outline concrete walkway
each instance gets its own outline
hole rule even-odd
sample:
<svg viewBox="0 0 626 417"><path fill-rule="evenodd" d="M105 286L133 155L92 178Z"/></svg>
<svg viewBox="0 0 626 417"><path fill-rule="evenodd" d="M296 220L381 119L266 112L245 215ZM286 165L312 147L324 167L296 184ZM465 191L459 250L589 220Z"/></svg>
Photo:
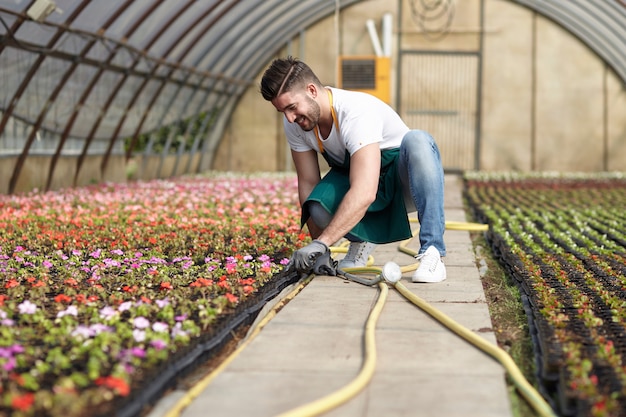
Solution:
<svg viewBox="0 0 626 417"><path fill-rule="evenodd" d="M182 413L181 417L205 417L274 416L325 396L349 383L358 373L362 364L364 326L378 291L376 287L368 287L334 277L318 276L281 310L278 314L247 347ZM375 374L369 385L351 401L323 415L342 417L416 416L465 417L511 416L503 368L493 359L458 337L402 297L395 289L391 289L377 326L376 334L377 362ZM447 230L445 237L448 253L445 260L448 280L435 284L414 284L410 282L410 272L405 274L402 281L407 288L458 322L495 344L495 339L468 232ZM446 175L446 219L452 221L466 221L461 198L461 179L456 176ZM415 263L413 258L398 251L397 244L379 245L373 253L377 266L391 260L402 266ZM172 404L183 392L174 392L153 410L152 417ZM417 238L408 247L417 251Z"/></svg>

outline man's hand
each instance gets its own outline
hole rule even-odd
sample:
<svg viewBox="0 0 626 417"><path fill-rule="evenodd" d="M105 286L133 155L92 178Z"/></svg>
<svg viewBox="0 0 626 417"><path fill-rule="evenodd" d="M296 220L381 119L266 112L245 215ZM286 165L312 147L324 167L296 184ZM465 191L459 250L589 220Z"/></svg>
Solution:
<svg viewBox="0 0 626 417"><path fill-rule="evenodd" d="M317 259L326 254L330 255L330 250L326 244L318 240L315 240L308 245L300 249L293 253L291 260L297 271L307 273L311 271L317 260Z"/></svg>
<svg viewBox="0 0 626 417"><path fill-rule="evenodd" d="M317 275L323 275L336 276L338 263L337 261L331 258L331 252L329 251L322 255L323 256L318 257L313 266L313 273Z"/></svg>

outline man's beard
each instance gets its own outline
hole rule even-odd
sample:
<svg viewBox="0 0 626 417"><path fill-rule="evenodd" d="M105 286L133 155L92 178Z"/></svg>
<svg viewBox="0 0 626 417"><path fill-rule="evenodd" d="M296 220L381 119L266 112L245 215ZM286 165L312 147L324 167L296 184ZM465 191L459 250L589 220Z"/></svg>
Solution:
<svg viewBox="0 0 626 417"><path fill-rule="evenodd" d="M310 110L305 116L305 120L309 121L311 125L303 127L301 124L300 127L305 131L310 131L314 129L318 125L320 117L321 112L320 107L311 97L306 96L306 101L309 106Z"/></svg>

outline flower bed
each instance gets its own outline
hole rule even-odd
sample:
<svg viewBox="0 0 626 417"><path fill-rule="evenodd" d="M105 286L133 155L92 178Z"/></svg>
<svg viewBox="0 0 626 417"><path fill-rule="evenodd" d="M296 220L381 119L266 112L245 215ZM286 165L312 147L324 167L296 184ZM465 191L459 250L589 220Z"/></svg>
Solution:
<svg viewBox="0 0 626 417"><path fill-rule="evenodd" d="M307 238L299 229L299 211L295 176L214 176L78 188L55 192L0 197L0 416L64 416L105 415L122 404L136 401L134 395L159 374L169 372L173 358L184 356L217 332L241 305L246 308L283 272L292 250L302 245Z"/></svg>
<svg viewBox="0 0 626 417"><path fill-rule="evenodd" d="M487 239L506 268L519 283L527 302L530 326L536 336L535 342L539 366L538 375L544 389L552 398L561 415L592 416L626 416L626 210L626 177L620 174L593 175L528 175L467 173L465 177L465 195L476 219L491 224Z"/></svg>

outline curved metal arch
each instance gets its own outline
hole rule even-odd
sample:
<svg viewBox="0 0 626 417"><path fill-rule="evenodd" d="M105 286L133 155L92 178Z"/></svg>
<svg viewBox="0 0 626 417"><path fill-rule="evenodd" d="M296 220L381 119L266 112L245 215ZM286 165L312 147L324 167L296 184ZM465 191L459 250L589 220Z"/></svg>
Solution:
<svg viewBox="0 0 626 417"><path fill-rule="evenodd" d="M144 87L148 84L151 79L150 76L155 74L159 67L159 65L155 65L150 72L149 76L145 77L143 81L135 91L132 98L127 105L125 110L120 118L116 127L113 132L112 136L109 140L109 144L101 164L101 171L104 172L108 163L109 158L118 135L126 119L127 114L134 105L135 102L139 97ZM178 12L171 16L155 34L149 40L145 48L147 50L165 33L166 29L170 27L190 6L194 4L195 0L188 0L186 4L179 9ZM127 77L123 77L120 81L112 96L116 94L126 81ZM132 65L132 67L136 66L140 60L135 58L135 61ZM169 48L168 51L160 58L165 58L170 50Z"/></svg>
<svg viewBox="0 0 626 417"><path fill-rule="evenodd" d="M74 179L76 184L77 178L87 153L88 149L92 142L96 132L98 129L121 87L130 74L127 71L120 78L106 101L99 114L86 139L80 156L77 162L77 166ZM130 37L140 26L144 19L154 12L164 0L154 0L154 2L150 7L143 9L143 13L137 18L134 21L124 35L123 39ZM110 143L101 165L101 171L104 171L108 157L113 144ZM108 59L104 62L110 63L116 56L120 49L119 47L110 53ZM136 57L130 69L135 68L140 59ZM95 77L100 77L102 73L102 68Z"/></svg>
<svg viewBox="0 0 626 417"><path fill-rule="evenodd" d="M226 6L225 9L220 11L219 15L211 19L187 45L180 55L176 58L182 61L187 55L204 35L214 24L219 17L226 13L241 0L235 0L234 2ZM171 137L168 137L163 151L161 157L159 165L157 169L157 175L160 177L164 159L168 152L171 141ZM197 88L189 97L180 109L178 118L182 118L194 97L199 91ZM166 113L183 89L183 85L179 85L176 91L171 97L170 104L164 111ZM204 100L211 95L211 88L209 88L204 90L205 96ZM154 136L151 137L147 148L151 148L154 141ZM193 150L197 147L195 139L192 148ZM217 78L213 77L213 85L217 82ZM138 130L135 134L135 139L140 134ZM192 74L188 73L185 79L188 79ZM161 123L158 128L159 129L164 125Z"/></svg>
<svg viewBox="0 0 626 417"><path fill-rule="evenodd" d="M227 5L225 9L220 11L217 15L212 17L204 26L200 33L196 38L189 41L188 46L176 57L179 61L185 58L205 32L209 30L222 15L226 13L241 0L234 0L231 4ZM167 84L164 80L157 90L143 114L137 127L132 137L126 156L128 160L141 132L144 123L153 106L157 101L163 89ZM207 17L212 13L219 4L217 1L192 23L184 33L178 39L183 39L198 25ZM178 85L177 91L173 95L170 103L174 103L178 95L183 89L182 83ZM173 42L168 49L166 55L169 55L178 44L178 42ZM192 74L188 73L185 78L187 80ZM174 71L173 69L169 73L170 76ZM161 121L165 118L161 116ZM168 111L167 107L164 112ZM159 127L163 126L162 122Z"/></svg>
<svg viewBox="0 0 626 417"><path fill-rule="evenodd" d="M294 8L293 14L287 14L275 24L280 29L271 33L269 37L264 38L260 37L243 48L239 53L234 55L232 60L225 64L229 68L234 68L236 72L228 74L231 76L235 74L239 77L246 79L251 79L259 73L266 64L266 60L260 59L270 55L285 44L285 39L291 39L303 27L307 27L331 14L335 11L334 5L318 4L317 8L306 7L308 14ZM245 91L245 89L239 87L237 91L233 91L228 95L222 97L223 101L217 106L225 109L211 129L210 140L206 140L203 147L202 156L212 160L227 121L230 117L235 106ZM344 1L340 7L345 8L359 0ZM243 50L250 50L247 55Z"/></svg>
<svg viewBox="0 0 626 417"><path fill-rule="evenodd" d="M3 132L9 119L13 114L15 107L32 79L47 56L44 54L39 54L33 65L23 79L10 102L8 109L4 113L0 125L0 132ZM24 145L21 153L18 158L11 177L9 181L9 192L13 193L22 168L28 155L38 129L43 119L37 120L37 121ZM88 2L82 2L80 6L74 9L72 13L65 22L69 26L80 14ZM62 29L58 29L48 42L46 48L52 48L62 36L66 32ZM46 111L49 103L44 104L44 111Z"/></svg>
<svg viewBox="0 0 626 417"><path fill-rule="evenodd" d="M58 95L78 66L79 60L74 60L66 72L55 90L48 99L49 105L42 111L39 117L39 125L42 122L51 107L51 103L55 101ZM64 133L60 139L56 150L52 157L49 168L45 187L45 191L49 190L51 186L53 176L61 153L67 139L68 135ZM104 22L99 31L105 31L130 4L133 0L128 0L119 8ZM79 57L85 57L98 41L94 38L85 45L79 55ZM79 7L83 8L90 2L87 0ZM39 128L36 126L31 135ZM76 115L78 107L75 106Z"/></svg>
<svg viewBox="0 0 626 417"><path fill-rule="evenodd" d="M606 62L616 73L626 86L626 34L626 6L610 0L509 0L535 11L563 27L579 39Z"/></svg>
<svg viewBox="0 0 626 417"><path fill-rule="evenodd" d="M510 0L528 7L549 18L565 28L580 39L612 67L626 85L626 54L622 51L626 51L626 8L609 0ZM251 64L246 72L236 71L237 75L242 78L247 79L257 74L262 69L260 65ZM284 38L276 37L274 43L264 40L270 45L261 56L266 56L265 53L271 53L284 43ZM318 11L311 22L301 24L305 27L330 14L331 10ZM296 26L292 26L282 33L286 37L290 37L298 30ZM240 57L245 56L250 63L260 62L241 52ZM238 62L233 62L230 68L242 68ZM218 141L221 134L213 134L213 141ZM230 98L237 101L242 92ZM342 2L342 9L346 6L352 2ZM220 117L229 118L230 114L224 114ZM215 126L224 125L218 122ZM211 148L216 146L212 143Z"/></svg>
<svg viewBox="0 0 626 417"><path fill-rule="evenodd" d="M239 41L245 45L250 45L249 39L260 39L259 35L263 33L266 22L277 21L275 19L285 14L283 8L293 8L288 3L284 3L282 7L274 7L266 13L261 10L254 10L261 13L261 19L252 18L254 24L248 27L245 38L241 37ZM208 45L196 55L200 61L206 56L209 49L214 49L213 55L218 57L210 67L215 71L220 72L224 69L228 69L229 65L226 63L219 65L219 61L223 61L226 56L238 56L243 51L233 47L225 42L218 48ZM225 96L222 94L211 94L209 91L199 103L195 112L198 115L206 108L214 109L219 107L220 97ZM199 146L200 137L206 129L208 120L205 120L193 139L192 149L196 150ZM214 89L219 80L214 79L210 88ZM231 27L226 27L219 35L223 35ZM190 103L192 97L185 103L185 110ZM214 103L207 106L207 102L212 98ZM177 166L180 156L179 152L175 166ZM216 35L207 33L205 36L214 36ZM195 62L194 66L200 65L200 62ZM161 167L159 167L159 175L161 175ZM251 28L256 28L253 33ZM164 154L168 149L164 149Z"/></svg>
<svg viewBox="0 0 626 417"><path fill-rule="evenodd" d="M278 28L274 31L270 31L266 37L257 37L232 56L231 61L223 63L224 67L235 71L227 73L230 77L236 74L241 78L251 80L262 70L267 63L267 57L274 53L284 45L287 39L292 39L303 27L307 27L320 20L332 14L335 10L335 5L331 3L318 3L316 8L306 4L299 4L304 10L292 6L289 12L273 23ZM211 129L210 138L204 142L202 157L212 160L218 142L221 137L227 121L230 117L235 105L244 93L245 89L236 86L237 90L232 91L229 95L224 96L217 106L224 109ZM341 1L340 8L344 8L358 2L358 0Z"/></svg>

